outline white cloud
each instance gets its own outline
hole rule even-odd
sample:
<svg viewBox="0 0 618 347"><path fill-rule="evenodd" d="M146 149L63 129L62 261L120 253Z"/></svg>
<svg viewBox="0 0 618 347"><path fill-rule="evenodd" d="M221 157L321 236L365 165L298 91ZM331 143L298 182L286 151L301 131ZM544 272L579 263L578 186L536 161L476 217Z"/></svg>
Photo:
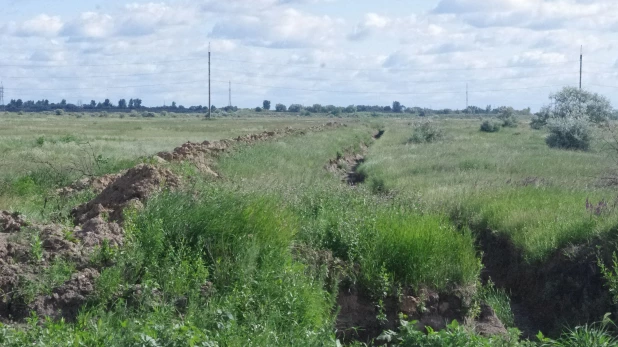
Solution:
<svg viewBox="0 0 618 347"><path fill-rule="evenodd" d="M24 94L7 97L61 99L142 98L146 104L162 104L163 100L186 105L205 104L208 42L213 53L213 104L227 104L227 81L233 81L233 100L241 106L257 106L265 98L284 103L361 104L390 104L394 98L407 105L459 108L466 101L461 95L443 92L463 89L467 81L478 89L493 90L567 84L577 80L579 45L584 45L585 83L615 85L618 47L614 32L618 30L618 3L608 0L440 0L434 10L424 13L395 12L388 2L380 3L360 14L338 5L313 4L323 0L170 0L162 2L127 1L134 2L91 12L40 15L35 17L25 13L26 22L9 17L4 22L0 45L9 48L0 52L0 61L18 60L38 65L45 64L67 66L50 69L8 68L3 71L4 84L24 90ZM549 89L531 89L522 91L470 93L471 102L480 105L536 106L545 102ZM76 91L36 91L40 88L81 88ZM320 90L327 92L297 90L292 88ZM416 92L429 93L421 95L404 94ZM363 94L373 90L380 94ZM110 76L103 79L88 76Z"/></svg>
<svg viewBox="0 0 618 347"><path fill-rule="evenodd" d="M42 14L30 19L25 21L17 25L15 29L15 34L19 36L33 36L52 37L57 35L60 31L64 25L60 17L56 16L50 16L46 14Z"/></svg>
<svg viewBox="0 0 618 347"><path fill-rule="evenodd" d="M287 8L279 11L270 11L259 16L255 15L251 16L247 15L241 16L229 17L218 22L214 27L210 35L214 38L236 40L247 45L274 48L295 48L321 46L333 44L338 34L336 29L341 23L328 16L316 16L307 14L291 8Z"/></svg>
<svg viewBox="0 0 618 347"><path fill-rule="evenodd" d="M84 12L76 19L68 23L67 24L62 32L64 36L83 38L106 38L110 36L114 33L114 27L115 23L113 18L109 15L95 12Z"/></svg>

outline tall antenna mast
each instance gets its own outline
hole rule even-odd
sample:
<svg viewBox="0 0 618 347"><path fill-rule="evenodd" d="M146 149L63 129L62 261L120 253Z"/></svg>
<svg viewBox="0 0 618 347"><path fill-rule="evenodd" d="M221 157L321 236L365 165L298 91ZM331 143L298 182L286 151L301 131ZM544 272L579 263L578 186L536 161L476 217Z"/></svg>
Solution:
<svg viewBox="0 0 618 347"><path fill-rule="evenodd" d="M0 107L4 108L4 88L2 82L0 82Z"/></svg>
<svg viewBox="0 0 618 347"><path fill-rule="evenodd" d="M232 105L231 86L231 80L229 83L229 106L231 109Z"/></svg>
<svg viewBox="0 0 618 347"><path fill-rule="evenodd" d="M209 104L208 113L208 118L211 118L211 113L212 109L211 102L211 58L210 43L209 41L208 52L208 106Z"/></svg>
<svg viewBox="0 0 618 347"><path fill-rule="evenodd" d="M582 79L583 61L583 46L584 45L580 46L580 67L579 84L579 89L581 92L582 86ZM580 107L581 105L581 100L580 102Z"/></svg>

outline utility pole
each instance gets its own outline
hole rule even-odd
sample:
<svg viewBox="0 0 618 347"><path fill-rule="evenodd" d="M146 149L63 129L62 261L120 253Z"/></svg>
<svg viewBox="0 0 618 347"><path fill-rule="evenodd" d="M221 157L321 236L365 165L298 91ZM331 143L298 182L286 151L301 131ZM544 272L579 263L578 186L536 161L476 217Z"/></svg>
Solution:
<svg viewBox="0 0 618 347"><path fill-rule="evenodd" d="M1 106L4 110L4 88L2 82L0 82L0 108Z"/></svg>
<svg viewBox="0 0 618 347"><path fill-rule="evenodd" d="M209 41L208 58L208 106L209 104L208 113L208 117L210 120L211 116L212 107L211 104L211 56L210 43Z"/></svg>
<svg viewBox="0 0 618 347"><path fill-rule="evenodd" d="M466 83L466 110L468 110L469 106L469 96L468 87L468 83Z"/></svg>
<svg viewBox="0 0 618 347"><path fill-rule="evenodd" d="M580 48L580 72L579 87L580 91L582 88L582 78L583 60L583 44Z"/></svg>
<svg viewBox="0 0 618 347"><path fill-rule="evenodd" d="M231 89L231 80L229 83L229 105L228 105L231 109L232 105Z"/></svg>

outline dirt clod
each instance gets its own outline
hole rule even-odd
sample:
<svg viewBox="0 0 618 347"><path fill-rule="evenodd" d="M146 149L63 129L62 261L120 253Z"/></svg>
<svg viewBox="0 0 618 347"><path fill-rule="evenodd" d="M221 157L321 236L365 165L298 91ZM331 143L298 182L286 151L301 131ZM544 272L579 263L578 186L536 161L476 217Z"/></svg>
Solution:
<svg viewBox="0 0 618 347"><path fill-rule="evenodd" d="M61 196L68 196L80 192L87 190L92 190L96 194L100 193L122 175L122 173L117 174L112 174L106 175L99 177L86 177L79 180L67 187L62 188L57 190L56 193Z"/></svg>
<svg viewBox="0 0 618 347"><path fill-rule="evenodd" d="M476 322L475 331L483 336L504 335L508 333L504 325L497 316L494 311L489 305L485 304L481 304L481 311L478 319Z"/></svg>
<svg viewBox="0 0 618 347"><path fill-rule="evenodd" d="M22 226L27 226L27 224L22 218L20 214L16 212L12 213L5 211L0 211L0 232L10 233L12 232L16 232L20 231Z"/></svg>
<svg viewBox="0 0 618 347"><path fill-rule="evenodd" d="M41 316L46 316L55 319L64 318L72 322L77 316L81 307L86 301L89 295L93 293L96 280L100 275L97 270L88 268L72 275L70 280L61 286L55 289L51 295L39 296L25 308L27 312L34 311Z"/></svg>

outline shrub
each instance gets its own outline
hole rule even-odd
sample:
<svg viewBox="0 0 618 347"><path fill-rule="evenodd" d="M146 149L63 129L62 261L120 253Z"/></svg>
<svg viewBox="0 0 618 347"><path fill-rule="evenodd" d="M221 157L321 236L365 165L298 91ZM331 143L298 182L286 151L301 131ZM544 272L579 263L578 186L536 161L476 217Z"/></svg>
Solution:
<svg viewBox="0 0 618 347"><path fill-rule="evenodd" d="M122 119L123 119L127 116L123 113L121 114L120 114L119 118Z"/></svg>
<svg viewBox="0 0 618 347"><path fill-rule="evenodd" d="M511 106L507 108L502 108L502 109L498 117L503 123L502 124L503 127L516 127L518 126L518 122L516 116L515 118L514 110Z"/></svg>
<svg viewBox="0 0 618 347"><path fill-rule="evenodd" d="M152 118L156 117L156 114L153 112L143 112L142 115L142 117L148 118Z"/></svg>
<svg viewBox="0 0 618 347"><path fill-rule="evenodd" d="M584 119L570 118L565 119L556 119L548 122L548 126L550 133L545 142L552 148L556 148L587 151L589 149L591 138L588 124Z"/></svg>
<svg viewBox="0 0 618 347"><path fill-rule="evenodd" d="M258 107L256 107L255 110L255 112L262 112L262 108Z"/></svg>
<svg viewBox="0 0 618 347"><path fill-rule="evenodd" d="M408 143L429 143L438 141L444 138L444 133L441 129L431 122L423 122L415 128L414 132L412 136L408 141Z"/></svg>
<svg viewBox="0 0 618 347"><path fill-rule="evenodd" d="M281 104L277 104L275 108L276 112L285 112L287 111L287 107L285 105Z"/></svg>
<svg viewBox="0 0 618 347"><path fill-rule="evenodd" d="M480 129L480 131L487 132L498 132L501 128L501 124L495 121L487 120L486 120L481 124Z"/></svg>
<svg viewBox="0 0 618 347"><path fill-rule="evenodd" d="M64 115L64 110L60 109L56 109L58 110L55 110L55 115L59 116Z"/></svg>
<svg viewBox="0 0 618 347"><path fill-rule="evenodd" d="M546 125L548 120L549 120L551 115L551 111L549 106L545 106L541 108L540 112L536 113L534 117L532 119L530 124L530 128L538 130L542 128Z"/></svg>

